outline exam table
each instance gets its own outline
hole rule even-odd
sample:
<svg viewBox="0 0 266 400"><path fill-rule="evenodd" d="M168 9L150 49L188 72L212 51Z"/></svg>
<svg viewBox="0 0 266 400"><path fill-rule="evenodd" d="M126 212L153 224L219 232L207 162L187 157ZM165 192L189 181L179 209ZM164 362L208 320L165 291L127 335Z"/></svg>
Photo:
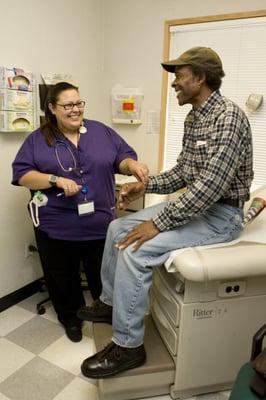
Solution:
<svg viewBox="0 0 266 400"><path fill-rule="evenodd" d="M246 227L237 240L226 244L182 249L172 253L166 263L154 270L153 284L150 293L150 313L146 317L145 347L147 352L147 362L141 367L126 371L111 378L98 380L98 392L100 400L126 400L168 394L174 399L184 399L200 394L226 390L231 388L238 370L249 357L250 345L253 335L266 321L266 210L264 210ZM93 324L96 349L98 351L108 343L112 334L110 324ZM252 194L252 197L259 195L266 197L266 185ZM245 209L250 205L250 200Z"/></svg>

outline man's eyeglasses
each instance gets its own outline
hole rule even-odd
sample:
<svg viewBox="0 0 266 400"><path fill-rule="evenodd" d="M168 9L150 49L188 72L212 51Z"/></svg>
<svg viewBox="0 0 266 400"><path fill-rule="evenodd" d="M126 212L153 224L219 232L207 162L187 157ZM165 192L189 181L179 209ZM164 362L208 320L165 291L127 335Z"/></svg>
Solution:
<svg viewBox="0 0 266 400"><path fill-rule="evenodd" d="M79 109L81 109L85 107L85 101L79 101L75 103L72 102L64 104L55 103L58 105L62 107L66 110L72 110L75 106Z"/></svg>

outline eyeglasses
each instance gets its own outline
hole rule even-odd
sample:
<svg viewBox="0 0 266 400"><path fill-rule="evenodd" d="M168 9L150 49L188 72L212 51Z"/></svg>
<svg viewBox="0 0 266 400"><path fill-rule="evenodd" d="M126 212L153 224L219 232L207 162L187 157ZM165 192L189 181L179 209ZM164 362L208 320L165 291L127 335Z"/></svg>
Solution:
<svg viewBox="0 0 266 400"><path fill-rule="evenodd" d="M72 110L75 106L79 109L80 109L84 108L85 104L85 101L79 101L75 103L72 102L64 104L55 103L58 105L62 107L66 110Z"/></svg>

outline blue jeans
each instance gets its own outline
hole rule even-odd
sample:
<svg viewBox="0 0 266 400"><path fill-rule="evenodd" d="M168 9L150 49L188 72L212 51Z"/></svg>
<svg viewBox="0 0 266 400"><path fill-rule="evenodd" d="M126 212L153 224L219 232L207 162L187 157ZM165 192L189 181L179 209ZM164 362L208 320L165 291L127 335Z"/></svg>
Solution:
<svg viewBox="0 0 266 400"><path fill-rule="evenodd" d="M109 305L113 305L113 342L121 346L133 348L142 344L144 336L144 317L148 307L148 294L152 281L153 268L162 264L167 260L171 251L181 248L198 246L230 241L236 238L240 234L243 213L241 209L220 203L214 204L203 214L195 218L190 222L173 230L162 232L153 238L147 241L136 251L132 251L132 244L123 250L118 250L115 245L132 227L144 221L149 220L168 203L161 203L152 207L147 208L123 218L116 219L109 225L103 257L101 273L103 288L100 300Z"/></svg>

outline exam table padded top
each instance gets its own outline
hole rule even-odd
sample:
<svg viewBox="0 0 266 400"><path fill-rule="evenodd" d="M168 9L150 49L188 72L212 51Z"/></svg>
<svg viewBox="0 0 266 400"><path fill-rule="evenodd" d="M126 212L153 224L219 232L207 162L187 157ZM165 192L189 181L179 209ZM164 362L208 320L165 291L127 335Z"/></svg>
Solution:
<svg viewBox="0 0 266 400"><path fill-rule="evenodd" d="M205 281L221 279L262 276L266 274L266 239L266 207L255 219L253 222L244 229L237 242L228 243L222 246L205 246L183 249L174 253L170 264L173 272L178 271L185 279L193 281ZM250 201L245 205L245 212L247 211L254 197L259 196L266 198L266 184L252 194ZM257 241L255 234L252 242L252 235L245 233L255 231L257 234L259 229L262 234Z"/></svg>

